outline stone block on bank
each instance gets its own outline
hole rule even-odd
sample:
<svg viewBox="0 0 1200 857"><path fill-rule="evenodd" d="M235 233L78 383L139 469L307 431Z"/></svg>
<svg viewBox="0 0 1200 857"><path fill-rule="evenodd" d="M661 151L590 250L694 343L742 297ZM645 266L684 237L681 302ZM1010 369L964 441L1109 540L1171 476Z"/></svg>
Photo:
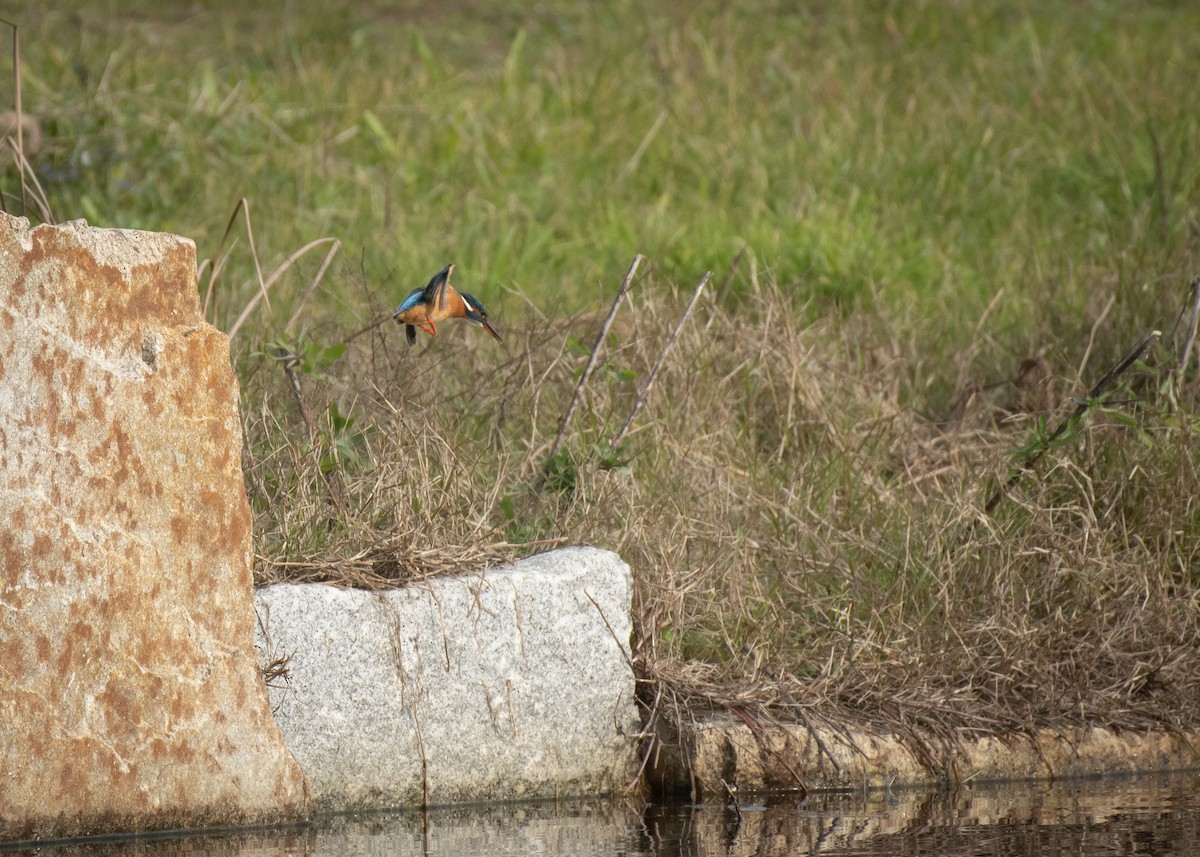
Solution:
<svg viewBox="0 0 1200 857"><path fill-rule="evenodd" d="M684 734L661 728L648 776L657 791L676 794L691 791L697 800L725 800L730 791L744 795L789 791L833 791L899 788L940 788L948 784L1051 780L1170 771L1195 770L1200 734L1172 732L1121 732L1095 727L1044 729L1033 733L946 740L944 736L926 735L926 744L917 748L912 739L847 727L809 726L795 723L759 722L712 714L689 723Z"/></svg>
<svg viewBox="0 0 1200 857"><path fill-rule="evenodd" d="M277 584L257 591L262 657L290 656L288 682L270 690L279 728L311 782L319 810L339 810L621 792L637 778L639 721L629 656L632 579L628 565L610 551L569 547L468 576L433 579L395 590L375 592L314 584Z"/></svg>

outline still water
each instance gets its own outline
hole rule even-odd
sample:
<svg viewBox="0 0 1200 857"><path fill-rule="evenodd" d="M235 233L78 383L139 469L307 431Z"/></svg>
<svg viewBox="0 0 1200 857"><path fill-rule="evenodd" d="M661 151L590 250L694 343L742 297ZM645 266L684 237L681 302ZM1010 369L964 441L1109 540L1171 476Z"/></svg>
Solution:
<svg viewBox="0 0 1200 857"><path fill-rule="evenodd" d="M1200 855L1200 773L1067 783L966 787L943 793L904 792L830 795L740 807L635 804L604 802L544 803L328 817L308 827L244 831L102 843L78 843L37 850L46 857L406 857L525 857L529 855L588 857L770 857L774 855L1142 855ZM30 854L29 850L9 850L3 854Z"/></svg>

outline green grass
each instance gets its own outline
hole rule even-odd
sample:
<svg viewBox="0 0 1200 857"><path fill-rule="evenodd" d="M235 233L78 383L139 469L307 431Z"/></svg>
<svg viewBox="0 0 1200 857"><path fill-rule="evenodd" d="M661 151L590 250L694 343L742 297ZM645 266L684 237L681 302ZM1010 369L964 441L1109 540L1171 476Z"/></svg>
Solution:
<svg viewBox="0 0 1200 857"><path fill-rule="evenodd" d="M1196 380L1173 365L1172 325L1200 264L1199 8L1190 4L698 3L387 4L220 4L220 9L67 2L26 8L21 24L25 111L37 115L48 139L32 160L59 219L184 233L212 261L238 198L249 199L258 258L268 274L308 241L340 239L334 266L308 297L328 244L288 267L234 338L248 435L247 481L256 513L260 580L297 561L308 576L398 580L522 552L507 545L555 538L610 547L630 559L637 575L638 669L691 706L751 699L786 710L788 697L889 728L1027 729L1073 722L1196 726L1199 717L1200 501L1194 464ZM355 339L339 361L331 350L451 260L506 337L503 347L461 324L409 350L391 324ZM1050 450L992 516L980 511L1023 445L1038 444L1037 420L1053 422L1151 325L1168 335L1114 392L1116 414L1094 411L1069 444ZM545 460L605 306L635 252L648 258L560 455ZM716 276L624 447L607 446L646 381L692 286L706 269ZM259 289L242 223L208 313L226 331ZM304 350L303 394L317 416L311 441L269 343Z"/></svg>
<svg viewBox="0 0 1200 857"><path fill-rule="evenodd" d="M954 342L1001 288L1008 297L995 321L1035 337L1085 317L1087 296L1098 289L1133 289L1193 260L1191 211L1200 175L1199 111L1189 60L1200 42L1200 12L1184 5L1060 4L1028 11L1015 4L899 4L851 14L840 4L696 4L687 11L627 3L438 7L383 4L221 5L204 13L189 4L138 14L136 4L68 3L28 11L22 23L26 109L43 117L53 139L42 159L57 217L189 234L211 256L236 199L252 200L261 256L279 259L311 239L334 234L345 244L340 277L317 308L340 319L377 310L450 259L459 262L462 279L507 315L520 316L525 299L552 314L596 305L633 252L644 252L670 281L692 281L705 269L722 270L742 246L801 302L856 308L866 303ZM232 314L254 287L243 259L223 304Z"/></svg>

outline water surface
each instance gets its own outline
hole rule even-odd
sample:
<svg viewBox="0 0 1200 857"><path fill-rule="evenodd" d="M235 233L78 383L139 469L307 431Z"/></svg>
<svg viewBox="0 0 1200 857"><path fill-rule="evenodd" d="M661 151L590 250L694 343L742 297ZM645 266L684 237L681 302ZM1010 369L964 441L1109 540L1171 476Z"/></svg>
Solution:
<svg viewBox="0 0 1200 857"><path fill-rule="evenodd" d="M939 792L904 791L838 794L734 806L592 801L521 804L326 817L307 827L248 830L63 845L35 850L48 857L386 857L559 857L770 857L774 855L1165 855L1200 855L1200 773L1088 781L1053 784L980 785ZM7 854L26 854L35 849L19 849Z"/></svg>

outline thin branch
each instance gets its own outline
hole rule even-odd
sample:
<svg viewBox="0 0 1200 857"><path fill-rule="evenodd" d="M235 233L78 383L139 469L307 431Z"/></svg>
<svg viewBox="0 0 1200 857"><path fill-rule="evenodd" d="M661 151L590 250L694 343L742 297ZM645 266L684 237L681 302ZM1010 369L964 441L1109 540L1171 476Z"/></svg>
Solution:
<svg viewBox="0 0 1200 857"><path fill-rule="evenodd" d="M732 260L725 278L720 288L717 293L717 300L719 304L724 301L731 287L738 267L742 258L746 251L746 247L744 244L738 251Z"/></svg>
<svg viewBox="0 0 1200 857"><path fill-rule="evenodd" d="M712 272L705 272L675 328L666 342L660 355L647 380L646 384L634 404L626 420L611 442L610 449L614 452L630 428L637 415L645 403L666 360L667 356L692 313L706 285L711 280Z"/></svg>
<svg viewBox="0 0 1200 857"><path fill-rule="evenodd" d="M820 752L828 759L834 770L837 780L843 779L843 770L837 759L826 744L820 732L815 728L800 704L795 699L788 690L781 675L768 664L764 663L763 670L767 676L777 683L779 692L785 703L791 706L790 713L799 718L817 745ZM753 646L746 642L743 646L743 650L753 661L759 661L759 656Z"/></svg>
<svg viewBox="0 0 1200 857"><path fill-rule="evenodd" d="M358 337L368 332L375 330L388 321L392 319L391 313L382 316L367 326L344 338L341 344L348 344Z"/></svg>
<svg viewBox="0 0 1200 857"><path fill-rule="evenodd" d="M1180 353L1180 380L1182 380L1188 364L1197 333L1197 326L1200 319L1200 277L1197 277L1191 284L1192 293L1187 332L1185 336L1183 346Z"/></svg>
<svg viewBox="0 0 1200 857"><path fill-rule="evenodd" d="M621 303L629 289L638 268L643 259L643 255L637 254L634 258L613 302L609 312L603 323L565 413L543 468L543 476L548 475L553 461L561 447L571 419L577 407L583 388L589 379L594 369L598 355Z"/></svg>
<svg viewBox="0 0 1200 857"><path fill-rule="evenodd" d="M761 750L774 756L791 775L802 796L808 795L810 791L809 787L803 777L789 761L784 754L777 750L767 741L765 733L761 725L740 706L731 706L728 710L744 723L759 746Z"/></svg>
<svg viewBox="0 0 1200 857"><path fill-rule="evenodd" d="M1073 421L1084 415L1096 399L1100 398L1119 377L1137 362L1161 335L1159 330L1150 330L1138 343L1133 350L1097 382L1069 416L1061 421L1047 437L1039 449L1024 462L1025 466L1010 475L1002 487L994 493L985 505L984 510L986 514L991 514L1009 491L1013 488L1029 468L1043 457L1055 440L1065 433Z"/></svg>

